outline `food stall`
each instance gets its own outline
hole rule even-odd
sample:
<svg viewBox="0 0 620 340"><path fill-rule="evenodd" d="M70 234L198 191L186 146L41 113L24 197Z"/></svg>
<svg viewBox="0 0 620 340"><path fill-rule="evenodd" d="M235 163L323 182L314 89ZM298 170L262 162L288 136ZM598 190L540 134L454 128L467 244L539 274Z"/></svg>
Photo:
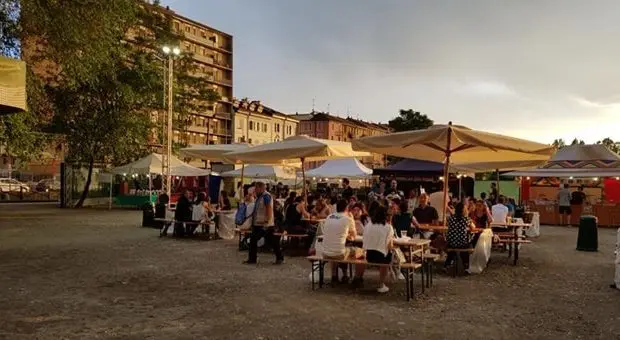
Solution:
<svg viewBox="0 0 620 340"><path fill-rule="evenodd" d="M575 145L562 148L553 156L549 162L539 168L512 172L506 175L521 176L521 195L523 204L531 210L540 212L540 224L554 225L559 223L559 206L557 200L557 195L562 185L568 184L571 191L577 191L581 186L586 196L584 204L571 204L571 224L577 224L581 215L596 215L600 226L615 226L620 225L620 157L602 145Z"/></svg>

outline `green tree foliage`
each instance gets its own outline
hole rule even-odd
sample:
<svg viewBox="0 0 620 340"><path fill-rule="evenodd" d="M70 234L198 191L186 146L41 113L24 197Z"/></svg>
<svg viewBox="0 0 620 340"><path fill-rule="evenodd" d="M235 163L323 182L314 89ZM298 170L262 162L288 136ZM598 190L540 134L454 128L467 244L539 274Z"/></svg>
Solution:
<svg viewBox="0 0 620 340"><path fill-rule="evenodd" d="M425 129L430 127L434 124L433 120L427 117L428 116L417 111L413 111L412 109L405 110L401 109L398 116L388 122L390 129L394 132L399 132L417 130ZM392 164L401 160L402 158L391 156L387 156L388 163Z"/></svg>
<svg viewBox="0 0 620 340"><path fill-rule="evenodd" d="M405 110L401 109L399 113L399 116L389 121L389 125L392 131L396 132L416 130L425 129L431 127L434 123L428 116L417 111L413 111L412 109Z"/></svg>
<svg viewBox="0 0 620 340"><path fill-rule="evenodd" d="M563 139L555 139L552 144L556 149L564 148L563 147L567 145Z"/></svg>
<svg viewBox="0 0 620 340"><path fill-rule="evenodd" d="M597 144L601 144L605 146L612 151L617 154L620 154L620 142L614 142L611 138L607 137L609 138L605 138L602 140L597 142Z"/></svg>
<svg viewBox="0 0 620 340"><path fill-rule="evenodd" d="M88 195L94 164L99 163L121 164L148 153L148 144L154 130L153 114L163 106L163 61L159 51L164 44L178 44L178 38L174 34L168 17L159 14L150 6L136 0L90 0L68 1L24 0L22 4L21 21L23 37L29 46L42 46L29 54L32 64L54 65L53 71L37 74L44 85L46 103L52 113L51 130L65 135L68 148L68 160L88 166L88 173L82 195L76 206L81 206ZM175 107L178 111L174 125L182 128L188 123L186 114L200 110L200 105L218 99L217 95L194 75L195 66L186 55L175 62L176 87L174 93Z"/></svg>

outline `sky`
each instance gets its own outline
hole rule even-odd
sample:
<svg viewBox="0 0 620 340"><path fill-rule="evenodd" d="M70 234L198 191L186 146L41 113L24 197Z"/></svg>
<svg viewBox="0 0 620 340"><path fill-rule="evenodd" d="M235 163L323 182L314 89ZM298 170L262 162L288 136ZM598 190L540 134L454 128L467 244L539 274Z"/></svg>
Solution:
<svg viewBox="0 0 620 340"><path fill-rule="evenodd" d="M620 141L620 23L620 0L540 0L536 1L456 0L163 0L163 4L183 15L233 35L234 39L234 95L238 98L249 97L284 113L310 113L314 101L316 110L378 122L385 122L397 115L400 109L413 109L426 114L439 125L447 122L547 143L559 137L569 142L576 137L590 144L606 137Z"/></svg>

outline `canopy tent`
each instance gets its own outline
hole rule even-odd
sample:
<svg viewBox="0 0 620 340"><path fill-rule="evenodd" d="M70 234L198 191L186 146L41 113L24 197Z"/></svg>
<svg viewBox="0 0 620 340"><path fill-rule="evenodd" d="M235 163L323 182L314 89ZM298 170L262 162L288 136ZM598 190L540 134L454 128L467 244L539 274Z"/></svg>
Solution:
<svg viewBox="0 0 620 340"><path fill-rule="evenodd" d="M214 144L210 145L202 144L193 144L186 148L182 148L180 151L180 155L183 157L193 158L212 161L227 162L222 156L227 153L244 150L250 148L250 145L242 143L236 144Z"/></svg>
<svg viewBox="0 0 620 340"><path fill-rule="evenodd" d="M162 174L162 156L159 154L153 153L143 158L128 164L111 169L110 172L114 174L139 174L143 175L152 174ZM170 174L173 176L198 176L217 175L209 170L206 170L195 167L183 162L173 155L170 160Z"/></svg>
<svg viewBox="0 0 620 340"><path fill-rule="evenodd" d="M337 159L329 160L320 166L306 172L306 177L333 178L365 179L371 177L373 171L365 166L356 159L354 158L346 158L344 159Z"/></svg>
<svg viewBox="0 0 620 340"><path fill-rule="evenodd" d="M220 175L223 177L241 177L243 171L243 176L245 177L257 179L295 179L296 175L295 168L275 165L249 165L242 169L238 169L230 171L225 172Z"/></svg>
<svg viewBox="0 0 620 340"><path fill-rule="evenodd" d="M318 161L342 158L359 157L369 156L371 154L364 152L354 152L350 143L346 142L337 141L314 138L302 135L290 137L282 141L256 146L246 150L239 151L228 153L224 157L233 162L238 162L260 164L278 164L285 160L300 160L302 164L306 161ZM303 186L305 190L305 169L302 167Z"/></svg>
<svg viewBox="0 0 620 340"><path fill-rule="evenodd" d="M377 136L372 136L353 140L353 148L356 150L373 152L408 158L439 162L444 163L444 178L448 178L449 168L453 164L494 161L492 162L500 162L548 160L554 150L552 146L492 133L473 130L462 126L453 125L450 121L449 125L436 125L424 130L409 131ZM448 186L444 184L444 220L448 197Z"/></svg>
<svg viewBox="0 0 620 340"><path fill-rule="evenodd" d="M616 154L603 145L597 144L592 145L573 145L564 147L557 152L553 157L540 168L529 169L511 172L506 174L513 176L544 177L557 177L562 178L573 177L577 178L594 177L620 177L620 156Z"/></svg>
<svg viewBox="0 0 620 340"><path fill-rule="evenodd" d="M22 61L0 56L0 115L20 112L27 110L26 91L26 64Z"/></svg>

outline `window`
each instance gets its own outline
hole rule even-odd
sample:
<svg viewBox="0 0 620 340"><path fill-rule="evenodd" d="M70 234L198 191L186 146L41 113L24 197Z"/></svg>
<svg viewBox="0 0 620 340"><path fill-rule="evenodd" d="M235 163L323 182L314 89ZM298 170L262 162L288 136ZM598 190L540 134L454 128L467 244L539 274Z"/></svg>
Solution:
<svg viewBox="0 0 620 340"><path fill-rule="evenodd" d="M254 130L254 123L255 122L251 121L249 123L249 128L250 130Z"/></svg>
<svg viewBox="0 0 620 340"><path fill-rule="evenodd" d="M189 33L190 31L190 27L189 26L185 26L185 32Z"/></svg>
<svg viewBox="0 0 620 340"><path fill-rule="evenodd" d="M279 124L275 124L275 132L278 133L280 132L280 126Z"/></svg>
<svg viewBox="0 0 620 340"><path fill-rule="evenodd" d="M174 27L175 31L179 32L180 30L180 23L178 22L174 22Z"/></svg>
<svg viewBox="0 0 620 340"><path fill-rule="evenodd" d="M263 124L263 132L267 132L268 128L267 130L267 124Z"/></svg>

